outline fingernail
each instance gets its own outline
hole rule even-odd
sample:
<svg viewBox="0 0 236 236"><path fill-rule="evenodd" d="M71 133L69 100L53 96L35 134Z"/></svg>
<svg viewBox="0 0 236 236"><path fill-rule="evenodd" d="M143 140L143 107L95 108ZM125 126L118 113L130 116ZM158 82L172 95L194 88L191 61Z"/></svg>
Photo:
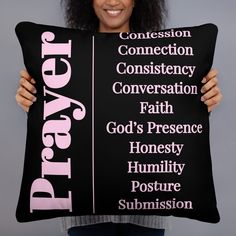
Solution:
<svg viewBox="0 0 236 236"><path fill-rule="evenodd" d="M205 91L205 89L203 87L201 90L201 93L204 93Z"/></svg>
<svg viewBox="0 0 236 236"><path fill-rule="evenodd" d="M204 77L201 82L204 83L206 83L206 78Z"/></svg>
<svg viewBox="0 0 236 236"><path fill-rule="evenodd" d="M36 94L37 92L36 88L35 90L34 88L33 93Z"/></svg>
<svg viewBox="0 0 236 236"><path fill-rule="evenodd" d="M36 83L34 79L32 77L31 82L32 83L36 84L34 83Z"/></svg>
<svg viewBox="0 0 236 236"><path fill-rule="evenodd" d="M36 102L37 98L35 96L33 99L33 102Z"/></svg>
<svg viewBox="0 0 236 236"><path fill-rule="evenodd" d="M201 100L203 103L205 100L205 99L202 95Z"/></svg>

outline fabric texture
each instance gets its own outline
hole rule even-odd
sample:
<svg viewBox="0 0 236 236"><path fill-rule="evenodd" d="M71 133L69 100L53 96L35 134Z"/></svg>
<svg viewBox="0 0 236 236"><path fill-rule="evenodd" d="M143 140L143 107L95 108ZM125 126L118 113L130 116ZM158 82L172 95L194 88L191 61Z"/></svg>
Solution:
<svg viewBox="0 0 236 236"><path fill-rule="evenodd" d="M211 23L199 26L170 29L156 32L138 33L91 33L73 29L23 22L16 25L16 32L22 48L25 66L30 75L36 80L37 100L31 107L28 116L25 159L21 189L16 213L17 221L24 222L66 216L99 215L146 215L152 215L185 217L207 222L215 223L219 221L213 179L209 140L209 119L206 106L200 101L201 95L202 78L207 74L212 65L217 33L217 27Z"/></svg>
<svg viewBox="0 0 236 236"><path fill-rule="evenodd" d="M60 219L61 227L62 231L66 231L71 228L74 227L91 225L95 224L108 223L127 223L137 225L144 227L158 229L170 229L171 227L171 222L169 217L153 215L88 215L86 216L80 216L64 217Z"/></svg>

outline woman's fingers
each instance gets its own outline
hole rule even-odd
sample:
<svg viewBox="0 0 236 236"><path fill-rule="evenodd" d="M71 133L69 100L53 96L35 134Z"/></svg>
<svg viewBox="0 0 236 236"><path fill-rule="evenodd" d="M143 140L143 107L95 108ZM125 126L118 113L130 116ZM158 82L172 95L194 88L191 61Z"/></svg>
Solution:
<svg viewBox="0 0 236 236"><path fill-rule="evenodd" d="M28 112L29 108L33 103L33 102L23 97L19 94L17 93L15 97L18 104L22 107L24 111Z"/></svg>
<svg viewBox="0 0 236 236"><path fill-rule="evenodd" d="M203 94L201 98L201 102L202 101L207 105L208 109L209 112L213 110L221 101L222 99L222 95L219 87L217 78L218 72L216 69L211 69L207 75L203 78L202 83L204 83L203 87L202 85L201 91Z"/></svg>
<svg viewBox="0 0 236 236"><path fill-rule="evenodd" d="M35 95L37 91L34 85L35 83L35 81L29 74L26 70L22 70L21 72L20 70L20 75L19 88L18 88L16 93L15 98L20 107L22 107L23 110L27 112L29 111L29 107L36 101L36 97Z"/></svg>
<svg viewBox="0 0 236 236"><path fill-rule="evenodd" d="M29 91L30 92L34 94L36 94L37 90L36 92L36 89L32 83L24 77L21 77L20 81L19 84L20 82L20 87L22 87ZM32 80L31 78L30 81Z"/></svg>
<svg viewBox="0 0 236 236"><path fill-rule="evenodd" d="M201 91L202 93L206 93L208 91L212 88L216 86L218 83L218 81L216 77L211 77L213 78L208 79L206 83L202 86Z"/></svg>
<svg viewBox="0 0 236 236"><path fill-rule="evenodd" d="M213 87L209 90L201 97L201 101L205 102L206 101L214 97L221 92L220 91L220 90L218 86L215 86Z"/></svg>

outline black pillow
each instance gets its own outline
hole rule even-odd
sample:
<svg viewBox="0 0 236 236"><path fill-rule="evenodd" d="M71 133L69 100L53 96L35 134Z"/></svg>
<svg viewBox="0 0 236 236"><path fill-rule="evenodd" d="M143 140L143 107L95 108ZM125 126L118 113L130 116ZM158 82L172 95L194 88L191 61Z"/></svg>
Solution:
<svg viewBox="0 0 236 236"><path fill-rule="evenodd" d="M211 68L213 59L217 32L217 27L213 24L164 30L159 32L137 33L91 33L77 30L37 24L22 21L16 27L16 32L22 48L25 66L32 77L36 80L37 100L31 107L28 115L27 136L23 177L16 215L18 222L25 222L62 216L104 214L112 214L129 215L133 214L150 215L170 215L195 219L202 221L215 223L219 221L219 214L217 208L212 173L212 168L209 144L209 121L207 108L201 101L201 81Z"/></svg>

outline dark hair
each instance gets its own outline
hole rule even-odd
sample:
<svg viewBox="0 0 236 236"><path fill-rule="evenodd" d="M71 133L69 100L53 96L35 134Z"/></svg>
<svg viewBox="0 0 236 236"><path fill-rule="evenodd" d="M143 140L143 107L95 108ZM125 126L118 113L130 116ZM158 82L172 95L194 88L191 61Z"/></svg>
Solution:
<svg viewBox="0 0 236 236"><path fill-rule="evenodd" d="M135 4L132 15L130 19L130 29L135 32L147 32L160 30L164 25L167 12L165 0L135 0ZM92 6L94 0L62 0L62 3L65 8L65 14L67 26L73 28L77 28L82 30L86 30L94 32L98 30L99 22L97 17Z"/></svg>

